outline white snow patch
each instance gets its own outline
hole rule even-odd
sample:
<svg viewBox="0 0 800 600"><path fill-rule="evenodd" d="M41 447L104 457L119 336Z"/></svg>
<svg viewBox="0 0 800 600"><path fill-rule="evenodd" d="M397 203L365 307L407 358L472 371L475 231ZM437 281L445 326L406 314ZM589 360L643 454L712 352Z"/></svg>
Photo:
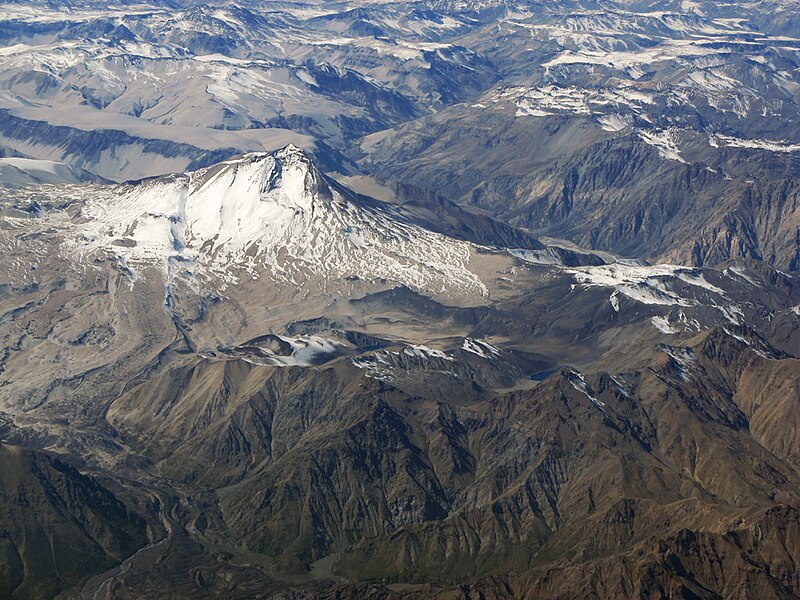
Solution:
<svg viewBox="0 0 800 600"><path fill-rule="evenodd" d="M494 101L512 101L517 108L516 117L528 116L541 117L559 114L602 115L598 120L605 127L615 127L632 120L630 116L619 114L620 109L636 113L640 112L645 105L652 104L654 100L651 95L626 88L582 88L571 86L564 87L553 85L532 88L518 87L505 88L493 96ZM605 115L610 109L615 111L610 115Z"/></svg>
<svg viewBox="0 0 800 600"><path fill-rule="evenodd" d="M692 351L688 348L678 348L666 346L661 346L661 350L675 361L679 376L685 381L690 381L690 373L696 363L696 361Z"/></svg>
<svg viewBox="0 0 800 600"><path fill-rule="evenodd" d="M612 380L615 384L618 390L621 394L627 398L632 399L632 395L626 388L621 380L614 376L610 376Z"/></svg>
<svg viewBox="0 0 800 600"><path fill-rule="evenodd" d="M275 337L290 346L291 352L286 355L275 353L272 349L260 345L256 345L259 354L255 357L243 357L243 359L254 364L267 364L279 367L306 366L312 366L323 361L325 357L332 357L344 346L338 341L311 335L305 336L291 337L276 335Z"/></svg>
<svg viewBox="0 0 800 600"><path fill-rule="evenodd" d="M297 70L295 73L299 79L311 86L318 87L318 83L311 73L304 69Z"/></svg>
<svg viewBox="0 0 800 600"><path fill-rule="evenodd" d="M614 308L618 310L618 294L622 294L642 304L685 307L698 305L704 303L693 295L689 298L673 285L678 281L720 296L719 299L710 299L705 303L716 307L729 305L723 290L708 282L703 275L692 268L666 264L652 265L644 265L631 261L621 260L615 263L597 266L576 267L564 269L575 277L576 281L586 287L610 287L615 289L609 300Z"/></svg>
<svg viewBox="0 0 800 600"><path fill-rule="evenodd" d="M500 354L499 350L494 346L484 341L471 338L465 338L462 345L462 349L466 351L480 356L481 358L490 359L494 356L499 356Z"/></svg>
<svg viewBox="0 0 800 600"><path fill-rule="evenodd" d="M570 382L574 389L582 393L599 409L605 413L605 403L596 398L581 373L571 371Z"/></svg>
<svg viewBox="0 0 800 600"><path fill-rule="evenodd" d="M735 325L741 325L744 319L744 314L740 307L730 304L723 304L716 307L728 321Z"/></svg>
<svg viewBox="0 0 800 600"><path fill-rule="evenodd" d="M368 356L352 357L351 362L355 367L364 370L367 377L373 379L386 382L390 382L395 379L392 364L388 358L389 354L387 351L380 351Z"/></svg>
<svg viewBox="0 0 800 600"><path fill-rule="evenodd" d="M719 287L715 286L707 281L702 273L696 274L689 271L682 271L677 274L679 279L693 286L702 288L712 292L721 296L725 296L725 291Z"/></svg>
<svg viewBox="0 0 800 600"><path fill-rule="evenodd" d="M738 266L733 266L723 271L726 275L730 276L731 273L735 275L739 278L756 287L762 287L758 282L748 275L746 271L742 268Z"/></svg>
<svg viewBox="0 0 800 600"><path fill-rule="evenodd" d="M618 299L619 294L619 290L614 290L610 296L609 301L612 307L615 312L619 312L620 310L619 297Z"/></svg>
<svg viewBox="0 0 800 600"><path fill-rule="evenodd" d="M666 317L660 316L655 316L651 318L651 323L662 333L666 335L673 335L681 332L679 330L670 325L669 321Z"/></svg>
<svg viewBox="0 0 800 600"><path fill-rule="evenodd" d="M612 113L612 114L597 116L597 121L603 130L614 133L622 131L633 126L633 118L629 115L622 115L618 113Z"/></svg>
<svg viewBox="0 0 800 600"><path fill-rule="evenodd" d="M677 161L683 163L687 162L680 154L676 139L676 130L673 128L661 131L655 130L638 130L637 133L644 142L656 148L660 156L665 159Z"/></svg>
<svg viewBox="0 0 800 600"><path fill-rule="evenodd" d="M597 65L619 70L623 70L644 65L650 65L654 63L675 60L684 60L688 58L724 53L725 49L718 49L697 44L694 40L675 39L666 41L652 48L640 48L635 51L610 51L603 49L584 49L576 51L567 50L542 65L546 70L557 66L575 64Z"/></svg>
<svg viewBox="0 0 800 600"><path fill-rule="evenodd" d="M276 359L286 366L311 366L322 357L335 354L342 344L336 341L316 336L302 336L293 338L277 336L286 343L290 344L293 350L291 356L285 357L276 357Z"/></svg>
<svg viewBox="0 0 800 600"><path fill-rule="evenodd" d="M532 264L562 266L563 262L560 256L551 246L540 250L526 249L508 249L508 253L515 257Z"/></svg>
<svg viewBox="0 0 800 600"><path fill-rule="evenodd" d="M415 60L420 61L424 58L424 52L434 51L449 48L450 44L445 44L430 42L415 42L398 40L394 42L368 37L340 37L310 42L312 45L323 46L350 46L372 50L381 55L388 55L403 61ZM427 68L431 65L423 62L422 66Z"/></svg>
<svg viewBox="0 0 800 600"><path fill-rule="evenodd" d="M662 279L674 276L685 268L671 265L644 266L620 261L614 264L566 269L572 274L578 282L587 287L614 287L616 291L644 304L690 306L691 302L681 297L675 292L667 289Z"/></svg>
<svg viewBox="0 0 800 600"><path fill-rule="evenodd" d="M409 356L426 360L433 358L443 359L449 361L454 361L454 359L441 350L436 350L424 345L409 345L404 349L404 353Z"/></svg>
<svg viewBox="0 0 800 600"><path fill-rule="evenodd" d="M800 152L800 144L783 141L760 140L754 139L745 139L722 135L712 135L709 139L709 144L713 147L719 147L723 145L734 148L760 149L778 153L789 153Z"/></svg>

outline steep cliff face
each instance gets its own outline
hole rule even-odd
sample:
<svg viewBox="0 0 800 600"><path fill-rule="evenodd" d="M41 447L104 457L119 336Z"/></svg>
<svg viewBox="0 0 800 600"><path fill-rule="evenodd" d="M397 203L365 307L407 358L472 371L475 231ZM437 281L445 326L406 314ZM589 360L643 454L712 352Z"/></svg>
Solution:
<svg viewBox="0 0 800 600"><path fill-rule="evenodd" d="M508 218L513 222L559 234L563 232L585 246L612 248L619 253L632 256L646 255L654 259L682 264L712 265L736 258L755 258L764 260L782 269L793 270L798 267L797 208L800 191L792 175L798 164L797 158L764 154L746 156L730 150L712 170L702 162L690 165L662 160L654 149L633 140L624 140L599 144L576 156L556 164L523 186L515 206L510 208Z"/></svg>

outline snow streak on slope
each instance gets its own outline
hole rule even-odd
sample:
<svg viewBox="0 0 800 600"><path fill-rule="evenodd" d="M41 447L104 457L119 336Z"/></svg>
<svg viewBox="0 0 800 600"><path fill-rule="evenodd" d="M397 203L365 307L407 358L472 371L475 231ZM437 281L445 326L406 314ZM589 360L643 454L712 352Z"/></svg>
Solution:
<svg viewBox="0 0 800 600"><path fill-rule="evenodd" d="M481 358L490 359L493 357L498 357L500 354L499 350L494 346L482 340L470 338L465 338L462 345L462 349L467 352L480 356Z"/></svg>
<svg viewBox="0 0 800 600"><path fill-rule="evenodd" d="M82 254L98 250L112 251L134 266L142 262L159 265L168 273L171 265L220 278L226 284L236 283L242 275L256 279L265 268L278 282L299 285L314 277L385 280L434 293L445 292L486 294L486 287L468 267L473 246L423 229L406 221L386 207L357 198L329 183L299 148L290 146L274 153L249 155L189 174L160 178L132 185L115 187L86 199L80 235L67 247Z"/></svg>
<svg viewBox="0 0 800 600"><path fill-rule="evenodd" d="M685 163L687 161L682 158L676 140L677 132L674 128L664 131L639 131L638 133L641 139L646 143L656 148L661 157L668 160L672 160Z"/></svg>
<svg viewBox="0 0 800 600"><path fill-rule="evenodd" d="M613 264L568 269L579 283L586 287L606 287L613 288L616 294L621 294L642 304L685 307L703 304L718 308L731 322L738 322L731 310L739 311L726 296L724 290L708 282L702 273L695 269L672 265L642 265L626 261L620 261ZM614 310L619 310L618 302Z"/></svg>
<svg viewBox="0 0 800 600"><path fill-rule="evenodd" d="M710 143L714 148L723 145L735 148L758 149L781 153L789 153L800 152L800 144L794 144L783 141L755 140L742 139L730 136L715 135L710 137Z"/></svg>
<svg viewBox="0 0 800 600"><path fill-rule="evenodd" d="M654 103L653 95L632 89L624 88L615 89L607 88L599 88L595 89L570 86L545 85L540 87L511 87L500 91L491 98L496 101L513 101L517 108L516 116L548 116L563 113L588 115L593 114L602 115L610 109L617 111L624 110L635 114L644 113L647 106Z"/></svg>

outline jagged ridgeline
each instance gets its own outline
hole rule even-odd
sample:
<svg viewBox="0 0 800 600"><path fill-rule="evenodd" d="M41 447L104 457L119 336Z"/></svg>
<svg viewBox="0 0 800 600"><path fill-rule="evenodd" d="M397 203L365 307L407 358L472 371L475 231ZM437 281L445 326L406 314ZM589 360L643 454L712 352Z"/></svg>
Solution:
<svg viewBox="0 0 800 600"><path fill-rule="evenodd" d="M800 3L626 0L346 2L52 2L0 2L0 599L499 599L682 598L757 600L800 598L800 278L798 274L798 103L800 99Z"/></svg>

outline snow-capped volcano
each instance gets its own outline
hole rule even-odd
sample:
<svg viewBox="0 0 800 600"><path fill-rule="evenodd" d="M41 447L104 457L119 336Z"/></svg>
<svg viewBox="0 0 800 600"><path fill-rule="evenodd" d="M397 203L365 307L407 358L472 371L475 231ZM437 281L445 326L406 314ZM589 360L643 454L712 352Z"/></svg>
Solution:
<svg viewBox="0 0 800 600"><path fill-rule="evenodd" d="M355 195L324 177L301 149L291 145L275 152L250 154L196 172L174 175L121 186L92 187L84 200L78 234L65 247L82 255L97 251L112 251L129 265L145 264L160 265L167 274L174 264L182 268L193 262L191 270L201 276L220 276L225 284L236 282L241 276L258 277L265 271L278 281L300 285L311 277L381 279L432 292L485 293L485 287L469 267L472 246L411 224L387 206Z"/></svg>

